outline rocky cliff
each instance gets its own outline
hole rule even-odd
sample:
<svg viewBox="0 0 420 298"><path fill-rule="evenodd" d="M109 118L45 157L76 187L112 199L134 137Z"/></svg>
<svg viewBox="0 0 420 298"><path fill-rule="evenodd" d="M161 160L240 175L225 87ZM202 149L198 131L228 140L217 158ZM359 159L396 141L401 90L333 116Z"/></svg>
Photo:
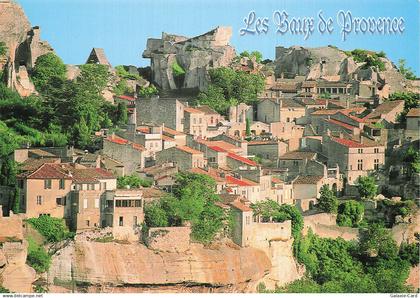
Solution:
<svg viewBox="0 0 420 298"><path fill-rule="evenodd" d="M65 284L73 280L88 286L106 285L114 290L118 287L137 287L141 292L141 287L156 288L164 286L174 286L178 291L181 285L205 286L223 291L230 291L243 292L255 290L256 282L269 272L271 265L270 261L264 252L251 248L239 248L233 245L225 244L216 245L211 248L206 248L199 244L190 243L188 251L182 252L169 252L150 249L140 243L126 244L121 244L113 242L104 243L78 240L67 246L54 255L51 268L48 275L50 283Z"/></svg>
<svg viewBox="0 0 420 298"><path fill-rule="evenodd" d="M381 71L373 67L366 68L363 62L359 63L355 61L351 55L335 47L331 46L315 48L307 48L299 46L295 46L288 48L280 46L276 48L276 58L273 63L275 68L275 73L277 77L285 76L283 77L305 76L307 80L313 80L324 79L330 81L348 81L354 79L361 81L371 81L383 86L387 83L393 92L405 89L405 80L396 67L388 58L380 58L386 68Z"/></svg>
<svg viewBox="0 0 420 298"><path fill-rule="evenodd" d="M151 58L151 63L152 81L162 89L167 90L182 88L198 88L202 90L206 88L208 83L208 69L213 68L228 66L236 55L233 47L229 45L229 40L232 34L232 29L229 27L219 27L202 35L191 38L163 33L161 39L148 39L146 49L143 53L143 58ZM174 73L174 64L179 65L185 74Z"/></svg>
<svg viewBox="0 0 420 298"><path fill-rule="evenodd" d="M38 57L53 50L47 42L40 40L40 31L39 27L31 27L31 26L22 8L18 4L4 0L0 2L0 42L4 42L7 48L7 53L4 57L0 57L0 70L3 70L5 75L4 77L9 87L13 87L23 96L27 96L36 90L29 79L28 73L34 65Z"/></svg>

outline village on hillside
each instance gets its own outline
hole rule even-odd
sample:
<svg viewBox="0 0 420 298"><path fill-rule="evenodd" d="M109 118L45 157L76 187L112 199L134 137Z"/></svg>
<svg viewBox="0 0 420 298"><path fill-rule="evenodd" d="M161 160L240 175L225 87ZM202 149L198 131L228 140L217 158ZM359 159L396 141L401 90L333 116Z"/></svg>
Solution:
<svg viewBox="0 0 420 298"><path fill-rule="evenodd" d="M397 65L388 59L385 53L359 49L344 51L330 45L318 48L276 46L274 60L266 59L257 51L237 53L230 43L231 27L218 27L193 38L166 33L149 39L141 56L150 60L150 67L112 66L103 48L88 49L84 65L65 65L47 42L41 39L40 28L31 26L20 6L7 0L0 2L0 64L0 292L28 293L137 292L417 292L419 288L419 268L420 140L420 81L402 61Z"/></svg>

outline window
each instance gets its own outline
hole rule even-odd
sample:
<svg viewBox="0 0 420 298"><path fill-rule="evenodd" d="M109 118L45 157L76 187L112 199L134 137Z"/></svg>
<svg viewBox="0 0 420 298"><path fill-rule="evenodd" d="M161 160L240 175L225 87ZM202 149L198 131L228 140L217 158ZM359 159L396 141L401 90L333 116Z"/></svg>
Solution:
<svg viewBox="0 0 420 298"><path fill-rule="evenodd" d="M86 199L84 199L83 203L83 207L85 210L88 206L88 200Z"/></svg>
<svg viewBox="0 0 420 298"><path fill-rule="evenodd" d="M137 216L133 216L133 225L136 226L138 225Z"/></svg>
<svg viewBox="0 0 420 298"><path fill-rule="evenodd" d="M135 207L142 207L142 200L136 200L135 203Z"/></svg>
<svg viewBox="0 0 420 298"><path fill-rule="evenodd" d="M358 153L363 153L363 149L358 149Z"/></svg>
<svg viewBox="0 0 420 298"><path fill-rule="evenodd" d="M90 226L90 221L88 220L86 220L86 226Z"/></svg>
<svg viewBox="0 0 420 298"><path fill-rule="evenodd" d="M363 160L361 159L359 160L358 161L358 165L357 169L359 170L363 170Z"/></svg>
<svg viewBox="0 0 420 298"><path fill-rule="evenodd" d="M217 162L216 161L216 158L214 157L209 157L208 160L208 162L213 163Z"/></svg>
<svg viewBox="0 0 420 298"><path fill-rule="evenodd" d="M196 124L196 118L193 118L193 124Z"/></svg>
<svg viewBox="0 0 420 298"><path fill-rule="evenodd" d="M379 148L374 148L374 153L379 153Z"/></svg>
<svg viewBox="0 0 420 298"><path fill-rule="evenodd" d="M95 200L95 208L99 208L99 200L97 197Z"/></svg>
<svg viewBox="0 0 420 298"><path fill-rule="evenodd" d="M60 197L56 198L56 204L59 206L64 206L65 204L65 197L63 198Z"/></svg>
<svg viewBox="0 0 420 298"><path fill-rule="evenodd" d="M42 205L43 201L42 196L37 196L36 201L37 205Z"/></svg>
<svg viewBox="0 0 420 298"><path fill-rule="evenodd" d="M286 122L290 122L290 118L288 117L287 116Z"/></svg>
<svg viewBox="0 0 420 298"><path fill-rule="evenodd" d="M210 121L211 124L213 124L214 118L213 120L213 116L211 116Z"/></svg>
<svg viewBox="0 0 420 298"><path fill-rule="evenodd" d="M374 169L377 170L379 169L379 159L374 159Z"/></svg>
<svg viewBox="0 0 420 298"><path fill-rule="evenodd" d="M123 226L123 218L121 215L119 218L119 226Z"/></svg>
<svg viewBox="0 0 420 298"><path fill-rule="evenodd" d="M293 166L298 166L299 165L298 161L293 161Z"/></svg>
<svg viewBox="0 0 420 298"><path fill-rule="evenodd" d="M199 124L202 124L202 118L199 118Z"/></svg>
<svg viewBox="0 0 420 298"><path fill-rule="evenodd" d="M51 189L52 182L51 179L48 179L44 180L44 189Z"/></svg>
<svg viewBox="0 0 420 298"><path fill-rule="evenodd" d="M60 179L59 182L59 189L64 189L65 187L65 180L64 179Z"/></svg>

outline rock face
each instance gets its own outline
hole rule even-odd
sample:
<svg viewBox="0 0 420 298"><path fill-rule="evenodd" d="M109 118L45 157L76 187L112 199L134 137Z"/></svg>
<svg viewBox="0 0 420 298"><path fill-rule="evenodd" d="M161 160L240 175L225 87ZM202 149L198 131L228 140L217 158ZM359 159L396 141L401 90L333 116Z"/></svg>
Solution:
<svg viewBox="0 0 420 298"><path fill-rule="evenodd" d="M405 80L391 61L385 58L381 58L385 66L385 71L380 71L374 68L363 69L364 63L356 63L352 57L347 55L344 51L332 46L313 48L305 48L300 46L296 46L285 48L280 46L276 48L276 58L274 62L276 77L283 77L305 76L307 80L313 80L324 79L330 81L349 81L353 79L361 81L370 81L378 83L382 85L388 84L393 92L405 89Z"/></svg>
<svg viewBox="0 0 420 298"><path fill-rule="evenodd" d="M36 91L28 76L28 72L33 68L38 57L49 52L54 51L47 42L40 40L40 30L38 26L32 28L23 10L18 4L7 1L0 1L0 40L6 44L7 48L7 52L6 56L0 59L0 69L4 69L6 77L7 85L15 89L23 96L27 96Z"/></svg>
<svg viewBox="0 0 420 298"><path fill-rule="evenodd" d="M52 265L48 276L51 283L55 281L67 282L73 280L84 282L92 285L135 286L147 285L149 286L194 284L228 288L234 286L236 291L247 291L250 283L258 281L269 271L271 264L265 253L259 250L251 248L238 248L223 244L216 248L210 249L198 244L191 244L186 252L167 252L152 250L141 244L132 244L104 243L85 241L76 241L58 252L53 258Z"/></svg>
<svg viewBox="0 0 420 298"><path fill-rule="evenodd" d="M28 245L26 241L20 242L5 242L0 250L0 279L2 286L13 292L22 293L28 293L33 292L32 285L36 278L35 270L26 264L27 252L27 247Z"/></svg>
<svg viewBox="0 0 420 298"><path fill-rule="evenodd" d="M143 53L143 57L151 59L152 82L165 90L183 88L198 88L202 90L206 88L208 83L208 69L213 68L229 66L236 54L234 48L228 44L233 30L229 27L219 27L202 35L191 38L163 33L161 39L148 39L146 49ZM177 76L174 74L172 66L176 63L183 68L186 74Z"/></svg>

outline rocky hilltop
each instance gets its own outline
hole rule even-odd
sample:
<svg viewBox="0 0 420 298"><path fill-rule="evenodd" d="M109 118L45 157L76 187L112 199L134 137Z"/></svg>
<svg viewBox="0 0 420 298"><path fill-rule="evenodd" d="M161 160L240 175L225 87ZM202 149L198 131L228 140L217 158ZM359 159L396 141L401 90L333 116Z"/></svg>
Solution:
<svg viewBox="0 0 420 298"><path fill-rule="evenodd" d="M402 91L405 87L406 83L404 78L399 72L396 66L388 59L383 57L379 58L385 67L381 70L376 67L367 67L365 62L356 62L353 56L349 53L332 46L313 48L307 48L299 46L294 46L287 48L280 46L276 48L276 58L273 64L275 71L276 77L286 77L305 76L307 80L314 80L323 79L329 81L349 81L353 80L366 81L371 81L377 83L381 86L388 84L391 91Z"/></svg>
<svg viewBox="0 0 420 298"><path fill-rule="evenodd" d="M201 90L206 89L208 82L208 69L229 66L233 59L236 55L233 47L228 44L233 31L230 27L218 27L202 35L191 38L181 36L162 33L162 38L158 39L154 38L148 39L146 49L143 53L143 57L151 59L152 81L161 88L165 90L169 90L181 88L197 88ZM173 69L179 66L178 71Z"/></svg>
<svg viewBox="0 0 420 298"><path fill-rule="evenodd" d="M42 55L54 50L50 46L47 42L40 40L40 28L31 26L22 8L18 4L5 0L0 1L0 2L0 42L4 42L7 48L7 53L5 57L0 58L0 70L4 71L6 81L8 86L14 88L23 96L29 95L35 91L33 84L29 79L28 73L34 65L37 58Z"/></svg>
<svg viewBox="0 0 420 298"><path fill-rule="evenodd" d="M90 287L101 285L106 285L114 290L118 287L137 287L140 292L142 287L157 288L167 285L193 285L228 291L242 292L249 291L252 286L255 292L256 282L270 271L271 263L265 253L253 248L240 248L226 244L215 245L211 248L206 248L199 244L191 243L186 251L180 252L151 249L139 243L121 244L113 242L103 243L92 241L80 240L72 243L61 250L53 257L52 265L48 275L51 283L60 284L67 284L73 280Z"/></svg>

